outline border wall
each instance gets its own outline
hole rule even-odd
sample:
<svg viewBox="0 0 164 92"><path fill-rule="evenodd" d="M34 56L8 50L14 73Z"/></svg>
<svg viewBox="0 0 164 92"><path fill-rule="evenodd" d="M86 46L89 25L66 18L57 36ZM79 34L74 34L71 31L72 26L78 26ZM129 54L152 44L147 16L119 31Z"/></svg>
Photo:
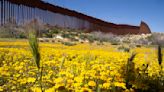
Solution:
<svg viewBox="0 0 164 92"><path fill-rule="evenodd" d="M36 20L46 25L56 26L66 28L86 30L89 32L95 31L99 31L103 32L116 34L120 35L129 34L140 34L145 33L143 34L151 33L150 29L146 23L142 22L141 23L139 26L125 25L121 25L108 22L95 18L91 16L86 15L75 11L64 8L47 3L40 0L0 0L0 25L3 25L7 23L15 23L19 25L21 25L31 21Z"/></svg>

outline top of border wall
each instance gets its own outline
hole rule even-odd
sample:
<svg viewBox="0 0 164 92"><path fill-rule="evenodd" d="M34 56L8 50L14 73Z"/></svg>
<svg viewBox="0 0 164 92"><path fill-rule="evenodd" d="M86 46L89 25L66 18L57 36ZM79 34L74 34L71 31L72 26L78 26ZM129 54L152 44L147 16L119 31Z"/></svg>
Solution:
<svg viewBox="0 0 164 92"><path fill-rule="evenodd" d="M138 29L139 27L140 26L125 25L120 24L116 24L101 20L102 19L95 18L91 16L89 16L79 12L65 8L55 5L51 4L41 0L6 0L9 1L12 3L14 3L20 5L25 5L31 7L39 8L45 10L47 10L53 12L60 13L66 15L72 16L85 20L89 21L89 22L98 24L102 26L111 26L117 28L128 28L126 27L131 28L133 28Z"/></svg>

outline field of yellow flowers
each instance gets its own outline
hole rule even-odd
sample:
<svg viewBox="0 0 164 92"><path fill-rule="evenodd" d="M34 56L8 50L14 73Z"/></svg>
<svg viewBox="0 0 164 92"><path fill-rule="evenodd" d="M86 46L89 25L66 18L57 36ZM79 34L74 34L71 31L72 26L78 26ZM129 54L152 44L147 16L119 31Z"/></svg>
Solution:
<svg viewBox="0 0 164 92"><path fill-rule="evenodd" d="M42 66L42 86L43 91L48 92L137 92L146 90L150 92L154 89L159 89L163 88L164 83L164 62L161 64L158 63L157 52L156 48L152 47L153 48L148 48L144 47L136 48L131 49L130 52L123 52L118 50L114 46L107 44L103 45L83 44L78 44L74 46L65 46L61 44L47 43L40 43L39 46L40 47L41 59L40 65ZM28 42L26 41L6 41L4 42L0 42L0 92L41 92L40 84L38 77L41 76L38 72L38 70L34 61L31 54Z"/></svg>

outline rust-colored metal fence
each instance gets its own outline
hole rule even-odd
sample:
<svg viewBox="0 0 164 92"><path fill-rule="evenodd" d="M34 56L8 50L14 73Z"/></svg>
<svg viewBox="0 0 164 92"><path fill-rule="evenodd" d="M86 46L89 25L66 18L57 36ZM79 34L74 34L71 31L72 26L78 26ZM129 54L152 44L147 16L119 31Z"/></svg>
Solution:
<svg viewBox="0 0 164 92"><path fill-rule="evenodd" d="M1 16L0 20L1 20L0 24L4 24L10 22L14 22L18 24L23 24L27 22L29 22L35 19L42 23L51 25L63 27L78 28L89 28L89 22L75 17L65 15L58 13L52 12L54 11L49 11L47 7L47 9L44 9L37 7L39 3L35 2L40 0L33 1L31 0L25 0L26 2L28 1L28 3L24 3L24 0L4 0L0 0L1 6L0 4L1 10ZM27 4L30 3L31 1L31 4ZM36 6L32 6L35 5L36 3ZM18 1L20 2L15 2ZM40 3L42 3L41 1Z"/></svg>
<svg viewBox="0 0 164 92"><path fill-rule="evenodd" d="M79 29L85 29L89 31L95 31L110 32L116 34L132 34L149 33L151 32L147 25L145 23L141 23L144 29L145 30L141 30L140 26L119 25L103 21L99 19L94 18L90 16L85 15L72 10L70 10L44 2L40 0L0 0L0 25L2 25L8 23L15 23L19 25L27 23L31 21L36 20L44 24L48 24L53 26L57 26L66 28Z"/></svg>

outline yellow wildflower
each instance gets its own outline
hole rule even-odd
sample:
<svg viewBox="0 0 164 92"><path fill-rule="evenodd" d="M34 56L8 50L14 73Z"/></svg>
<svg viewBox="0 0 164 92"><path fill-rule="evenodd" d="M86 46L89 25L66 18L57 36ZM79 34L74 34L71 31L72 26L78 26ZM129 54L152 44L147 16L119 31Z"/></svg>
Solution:
<svg viewBox="0 0 164 92"><path fill-rule="evenodd" d="M31 77L27 79L27 82L31 83L29 82L35 82L36 79Z"/></svg>
<svg viewBox="0 0 164 92"><path fill-rule="evenodd" d="M93 87L97 85L96 84L94 81L90 81L89 80L88 85Z"/></svg>
<svg viewBox="0 0 164 92"><path fill-rule="evenodd" d="M79 91L82 92L92 92L92 90L88 88L83 88Z"/></svg>
<svg viewBox="0 0 164 92"><path fill-rule="evenodd" d="M3 91L3 87L1 85L0 87L0 91Z"/></svg>
<svg viewBox="0 0 164 92"><path fill-rule="evenodd" d="M102 88L109 89L110 85L110 83L103 83Z"/></svg>

